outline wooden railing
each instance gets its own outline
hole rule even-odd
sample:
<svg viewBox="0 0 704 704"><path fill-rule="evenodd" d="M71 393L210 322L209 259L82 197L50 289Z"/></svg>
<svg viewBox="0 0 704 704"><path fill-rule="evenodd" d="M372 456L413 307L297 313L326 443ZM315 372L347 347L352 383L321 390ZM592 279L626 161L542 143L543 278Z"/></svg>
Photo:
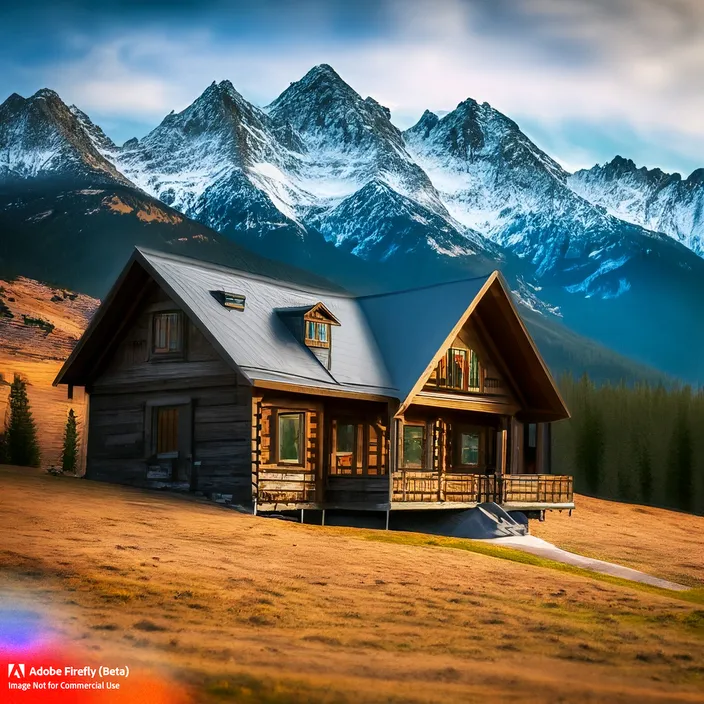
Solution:
<svg viewBox="0 0 704 704"><path fill-rule="evenodd" d="M573 477L558 475L506 475L501 478L502 490L501 503L530 504L568 504L573 502Z"/></svg>
<svg viewBox="0 0 704 704"><path fill-rule="evenodd" d="M569 476L551 475L486 475L459 473L453 472L440 474L436 472L425 470L400 469L393 474L393 501L410 502L445 502L468 503L494 502L502 504L568 504L573 502L573 478Z"/></svg>

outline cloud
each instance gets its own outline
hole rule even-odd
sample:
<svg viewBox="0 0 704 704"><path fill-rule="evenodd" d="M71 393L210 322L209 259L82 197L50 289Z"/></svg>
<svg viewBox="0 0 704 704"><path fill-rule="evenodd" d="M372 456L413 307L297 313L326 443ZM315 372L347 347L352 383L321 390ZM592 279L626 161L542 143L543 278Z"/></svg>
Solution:
<svg viewBox="0 0 704 704"><path fill-rule="evenodd" d="M571 155L562 157L566 162L586 158L575 124L604 134L611 124L621 134L633 133L641 146L650 142L653 155L677 152L689 160L704 152L701 116L704 112L704 4L698 0L387 0L375 3L315 2L282 3L270 0L257 4L207 3L196 13L196 3L182 2L171 5L123 3L110 22L74 24L62 34L66 55L26 67L42 85L49 85L90 113L112 119L124 116L155 123L172 109L183 109L213 80L229 78L246 98L264 105L316 63L329 62L357 90L390 107L397 122L406 127L426 109L449 110L469 96L488 103L546 136L553 132Z"/></svg>

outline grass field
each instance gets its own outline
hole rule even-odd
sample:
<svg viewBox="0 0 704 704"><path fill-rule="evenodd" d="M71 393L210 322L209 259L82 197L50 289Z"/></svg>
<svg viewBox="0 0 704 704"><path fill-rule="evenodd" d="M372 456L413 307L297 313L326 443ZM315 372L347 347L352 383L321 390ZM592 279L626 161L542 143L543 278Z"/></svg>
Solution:
<svg viewBox="0 0 704 704"><path fill-rule="evenodd" d="M251 516L199 500L42 474L38 471L0 467L0 591L4 602L44 614L58 638L91 652L118 657L144 672L157 672L187 689L194 701L237 701L268 704L373 702L701 702L704 698L704 590L672 593L601 577L482 543L411 534L304 525ZM677 525L702 536L704 519L667 512L641 513L644 509L577 497L578 509L572 517L552 515L535 532L557 543L667 577L700 584L704 561L695 540L676 550L662 538ZM632 523L625 538L613 511Z"/></svg>

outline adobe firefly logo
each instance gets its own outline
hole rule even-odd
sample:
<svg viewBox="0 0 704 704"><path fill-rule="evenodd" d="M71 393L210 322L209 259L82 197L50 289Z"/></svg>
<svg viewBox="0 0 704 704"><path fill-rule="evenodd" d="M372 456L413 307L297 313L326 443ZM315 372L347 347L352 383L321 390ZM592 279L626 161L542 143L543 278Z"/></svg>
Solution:
<svg viewBox="0 0 704 704"><path fill-rule="evenodd" d="M18 664L8 663L8 678L13 677L20 679L25 677L25 664Z"/></svg>

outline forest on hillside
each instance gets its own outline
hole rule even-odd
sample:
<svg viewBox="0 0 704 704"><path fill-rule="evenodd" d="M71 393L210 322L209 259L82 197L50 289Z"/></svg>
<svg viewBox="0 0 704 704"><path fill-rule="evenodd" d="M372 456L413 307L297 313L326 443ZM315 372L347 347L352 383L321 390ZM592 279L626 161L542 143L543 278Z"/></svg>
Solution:
<svg viewBox="0 0 704 704"><path fill-rule="evenodd" d="M572 416L570 420L554 424L552 433L553 473L574 474L576 491L594 496L622 501L642 503L704 514L704 392L687 386L670 388L660 385L597 384L586 375L577 380L570 376L562 376L559 386Z"/></svg>

